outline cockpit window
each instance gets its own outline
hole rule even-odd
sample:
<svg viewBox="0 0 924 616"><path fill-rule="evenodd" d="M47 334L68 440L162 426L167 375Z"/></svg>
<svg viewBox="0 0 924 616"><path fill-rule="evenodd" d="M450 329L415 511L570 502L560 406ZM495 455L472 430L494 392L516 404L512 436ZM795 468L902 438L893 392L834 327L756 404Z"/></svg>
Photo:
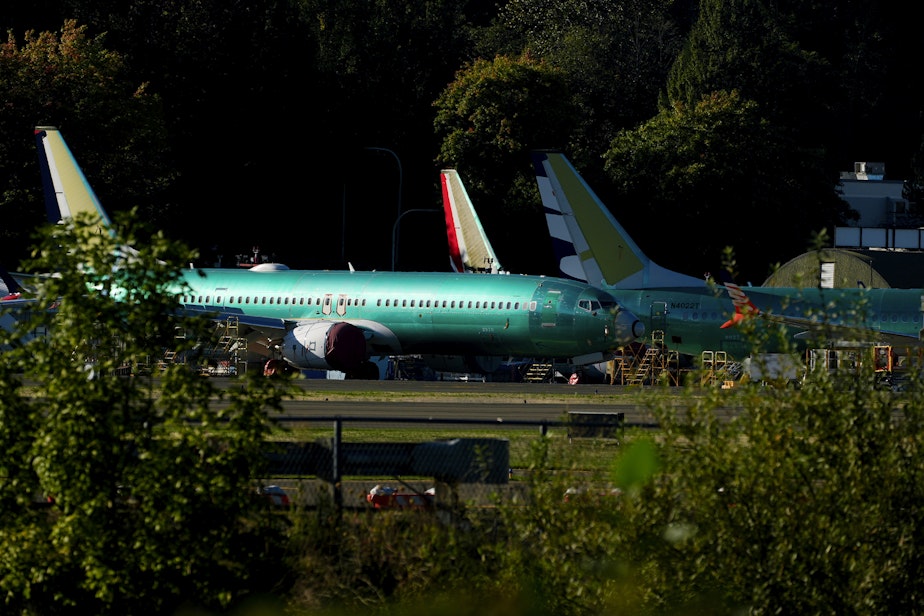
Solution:
<svg viewBox="0 0 924 616"><path fill-rule="evenodd" d="M601 304L598 300L594 299L581 299L578 303L579 307L589 312L599 311L601 308Z"/></svg>

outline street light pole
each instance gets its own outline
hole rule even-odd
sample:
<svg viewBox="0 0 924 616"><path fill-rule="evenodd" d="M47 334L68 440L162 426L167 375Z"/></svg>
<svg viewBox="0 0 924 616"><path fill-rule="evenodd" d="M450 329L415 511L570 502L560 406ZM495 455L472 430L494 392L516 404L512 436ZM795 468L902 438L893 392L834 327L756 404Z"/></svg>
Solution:
<svg viewBox="0 0 924 616"><path fill-rule="evenodd" d="M391 270L396 271L397 238L398 236L399 223L404 216L411 213L420 212L431 212L442 213L442 210L438 209L411 209L401 213L397 218L393 226L392 237L392 265Z"/></svg>
<svg viewBox="0 0 924 616"><path fill-rule="evenodd" d="M383 152L390 154L395 160L397 165L398 175L397 213L396 217L395 228L397 228L397 219L401 217L402 213L403 176L403 168L399 157L393 150L382 147L365 147L364 150ZM392 254L392 271L394 271L394 263L395 245L397 240L393 229Z"/></svg>

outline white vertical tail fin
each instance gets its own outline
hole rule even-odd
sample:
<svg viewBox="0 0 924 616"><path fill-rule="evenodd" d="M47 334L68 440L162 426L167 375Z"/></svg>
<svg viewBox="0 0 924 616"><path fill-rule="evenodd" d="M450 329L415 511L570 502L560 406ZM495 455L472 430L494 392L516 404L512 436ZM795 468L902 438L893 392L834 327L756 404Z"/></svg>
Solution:
<svg viewBox="0 0 924 616"><path fill-rule="evenodd" d="M441 184L451 268L457 273L468 272L481 272L498 273L503 269L488 239L457 171L452 169L443 169L441 173Z"/></svg>
<svg viewBox="0 0 924 616"><path fill-rule="evenodd" d="M536 178L555 252L563 276L587 282L594 285L634 289L664 287L704 287L705 280L665 269L651 261L641 250L563 154L556 152L534 152L532 156Z"/></svg>
<svg viewBox="0 0 924 616"><path fill-rule="evenodd" d="M35 133L47 213L50 222L55 223L71 218L82 212L87 212L98 218L100 230L114 234L110 220L57 128L40 126L35 128Z"/></svg>

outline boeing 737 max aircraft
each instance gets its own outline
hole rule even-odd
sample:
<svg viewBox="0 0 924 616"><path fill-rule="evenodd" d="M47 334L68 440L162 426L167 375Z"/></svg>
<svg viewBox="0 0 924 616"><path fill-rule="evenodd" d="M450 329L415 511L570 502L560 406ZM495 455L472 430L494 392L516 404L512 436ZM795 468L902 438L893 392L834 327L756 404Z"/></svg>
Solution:
<svg viewBox="0 0 924 616"><path fill-rule="evenodd" d="M490 373L508 356L569 358L579 364L595 362L643 334L643 326L631 312L623 309L608 292L579 281L538 276L476 276L452 273L327 271L293 270L277 265L269 269L258 266L248 270L213 268L184 269L177 297L184 310L209 314L219 321L235 316L253 347L261 344L268 356L284 360L294 369L330 369L344 371L349 377L376 378L371 357L419 353L438 369ZM73 210L76 203L94 203L105 227L109 220L56 128L38 126L36 133L45 191Z"/></svg>
<svg viewBox="0 0 924 616"><path fill-rule="evenodd" d="M561 152L534 152L533 159L535 173L556 255L563 276L593 284L610 291L622 305L636 313L643 321L647 331L663 330L667 348L689 355L698 355L704 350L726 351L730 358L742 359L754 351L751 342L735 327L743 318L756 317L762 322L782 324L796 348L839 341L891 345L898 355L922 346L921 336L924 331L924 289L798 288L711 286L703 279L671 271L654 263L646 256ZM773 352L780 349L767 347L760 352ZM733 302L730 293L736 293L737 301Z"/></svg>

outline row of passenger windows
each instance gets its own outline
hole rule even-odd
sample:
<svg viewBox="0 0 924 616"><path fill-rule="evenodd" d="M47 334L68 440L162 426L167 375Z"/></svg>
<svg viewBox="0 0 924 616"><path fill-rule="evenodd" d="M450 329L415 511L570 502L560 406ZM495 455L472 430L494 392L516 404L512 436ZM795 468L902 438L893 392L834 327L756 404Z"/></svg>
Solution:
<svg viewBox="0 0 924 616"><path fill-rule="evenodd" d="M252 298L248 296L232 296L228 298L228 304L279 305L321 305L321 298L301 297L297 298L281 297L256 296ZM212 304L212 298L208 295L199 295L197 296L183 296L182 302L186 304L191 303L210 305ZM214 303L218 305L222 303L223 296L216 296ZM360 305L360 300L356 300L356 305ZM362 300L361 305L366 305L365 300ZM349 305L353 305L351 299Z"/></svg>
<svg viewBox="0 0 924 616"><path fill-rule="evenodd" d="M383 307L455 308L511 310L520 310L522 303L509 301L451 300L382 299L376 300L376 306ZM278 297L256 296L252 298L248 296L232 296L227 298L229 306L235 304L244 305L315 305L319 306L323 303L321 298L301 297ZM182 298L184 304L194 303L206 305L212 305L211 296L207 295L191 296L187 295ZM366 306L368 300L347 298L345 302L346 306ZM523 309L536 310L536 301L522 304ZM215 304L221 304L224 296L215 296ZM331 303L332 297L324 297L327 304Z"/></svg>

